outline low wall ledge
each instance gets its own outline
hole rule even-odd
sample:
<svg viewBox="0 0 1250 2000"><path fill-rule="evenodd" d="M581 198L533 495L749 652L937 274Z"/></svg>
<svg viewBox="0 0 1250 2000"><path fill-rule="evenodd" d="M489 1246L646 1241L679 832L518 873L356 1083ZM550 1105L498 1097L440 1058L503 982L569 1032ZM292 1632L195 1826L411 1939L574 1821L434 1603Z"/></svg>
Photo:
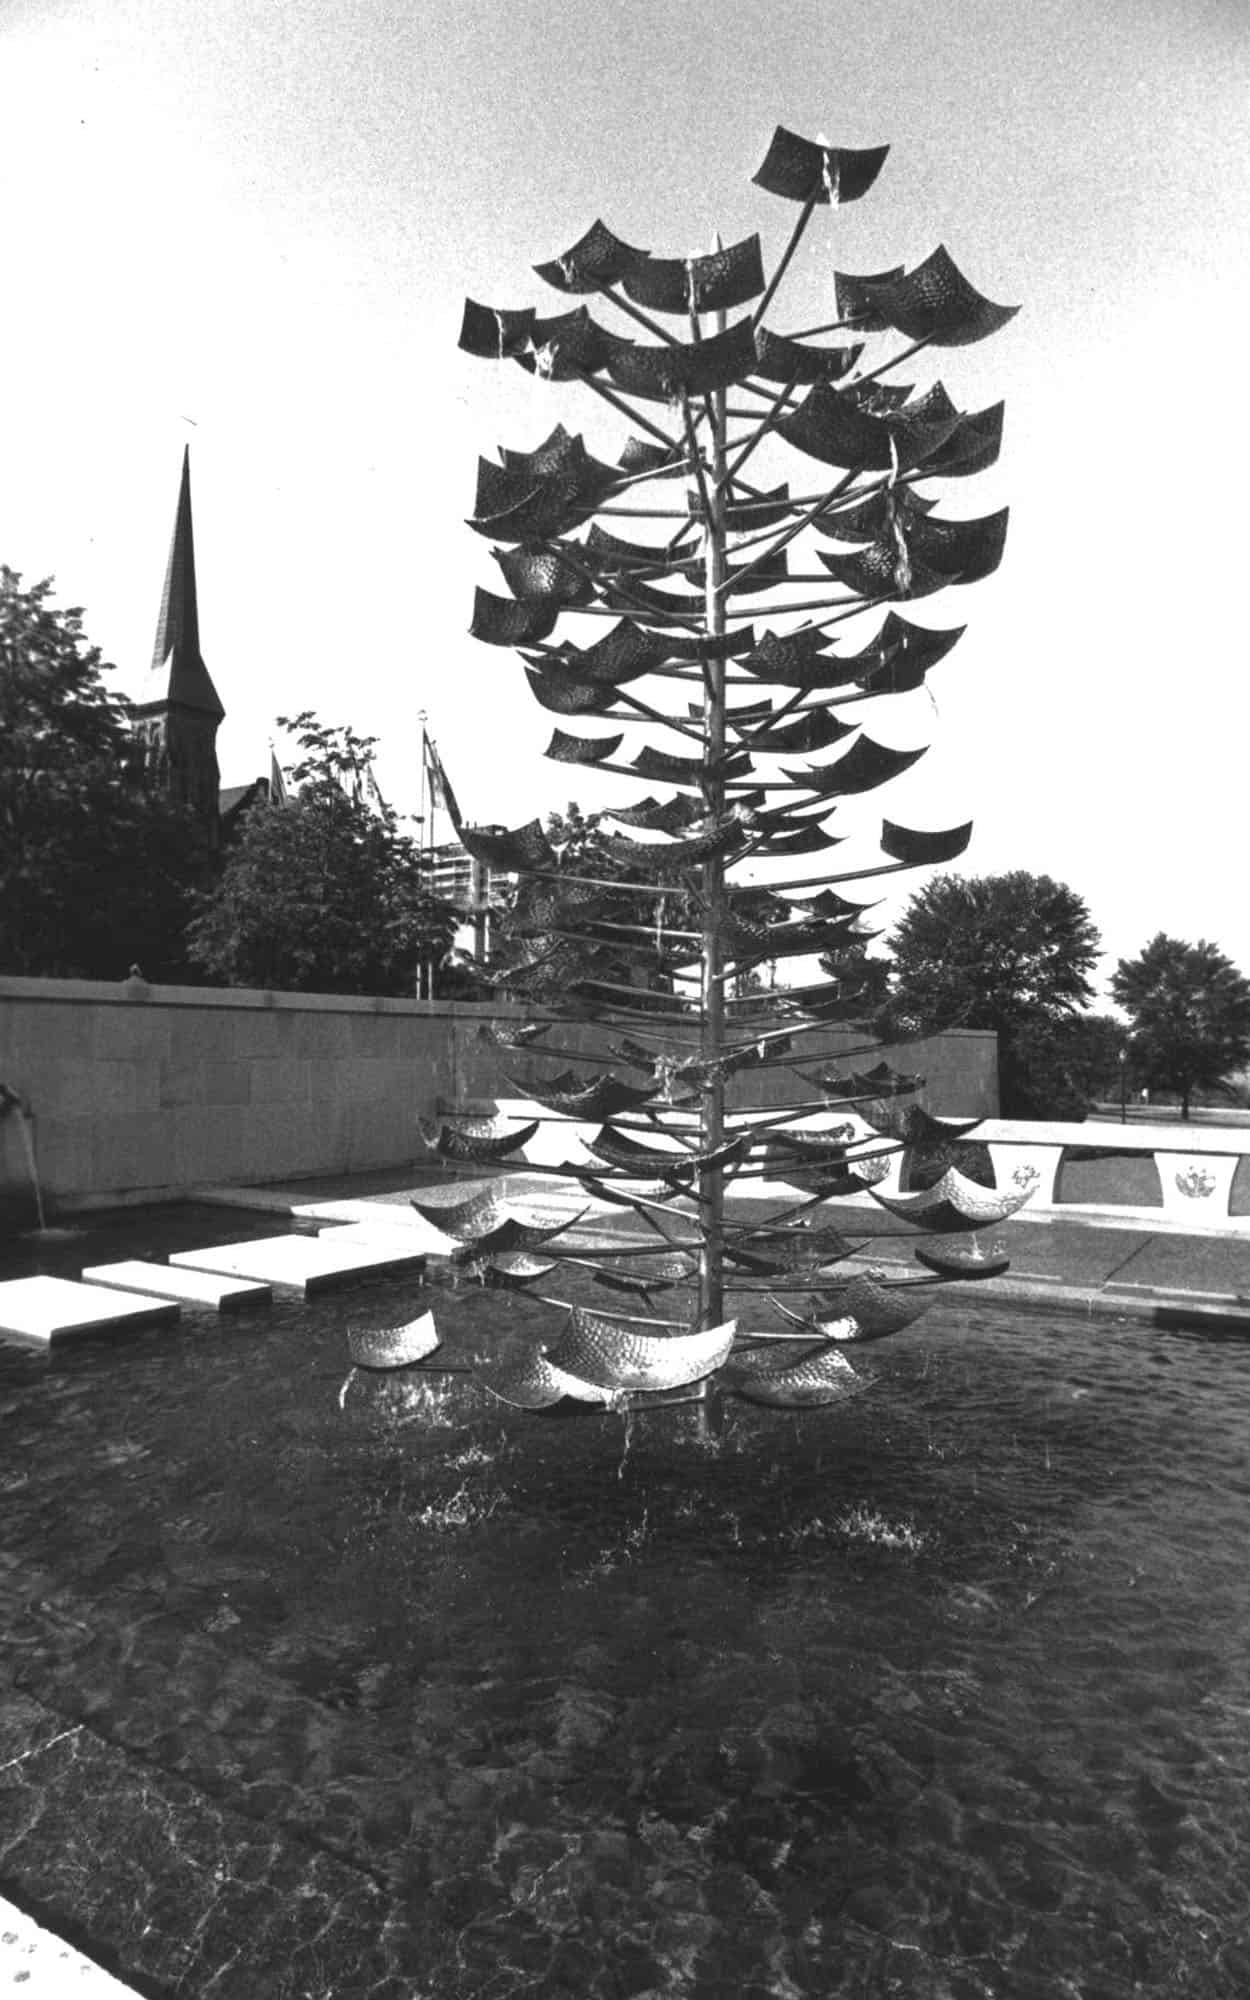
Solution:
<svg viewBox="0 0 1250 2000"><path fill-rule="evenodd" d="M399 996L327 994L259 989L154 985L147 986L141 1002L145 1007L208 1008L247 1011L275 1010L395 1015L420 1018L482 1018L487 1012L525 1019L526 1009L454 1000L424 1000ZM95 1005L135 1006L139 1002L127 979L112 982L71 979L42 979L0 974L0 1000L58 1004L89 1002Z"/></svg>

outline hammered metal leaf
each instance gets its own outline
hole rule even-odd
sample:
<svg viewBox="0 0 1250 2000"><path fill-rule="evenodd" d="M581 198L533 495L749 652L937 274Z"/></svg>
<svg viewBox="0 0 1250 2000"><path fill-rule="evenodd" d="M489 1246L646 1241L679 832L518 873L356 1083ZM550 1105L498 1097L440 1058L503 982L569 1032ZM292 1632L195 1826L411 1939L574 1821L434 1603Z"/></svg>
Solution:
<svg viewBox="0 0 1250 2000"><path fill-rule="evenodd" d="M836 554L818 550L818 558L833 579L859 596L874 602L890 600L908 601L935 593L956 579L934 570L913 558L905 541L892 537L885 537L863 547Z"/></svg>
<svg viewBox="0 0 1250 2000"><path fill-rule="evenodd" d="M960 412L942 409L933 396L880 415L861 408L855 401L823 383L813 387L796 409L780 417L774 427L778 434L809 456L847 470L907 470L926 465L960 428Z"/></svg>
<svg viewBox="0 0 1250 2000"><path fill-rule="evenodd" d="M994 572L1000 563L1005 545L1009 510L1004 508L993 514L973 519L950 520L931 515L913 519L907 525L905 533L908 544L920 561L947 575L951 582L966 583L980 580Z"/></svg>
<svg viewBox="0 0 1250 2000"><path fill-rule="evenodd" d="M755 234L736 244L687 259L646 258L633 264L621 274L624 291L635 303L650 310L677 313L729 311L761 294L765 286L759 235Z"/></svg>
<svg viewBox="0 0 1250 2000"><path fill-rule="evenodd" d="M944 831L924 831L909 829L888 820L883 820L880 838L881 850L890 857L910 865L923 865L950 861L966 851L973 829L972 821Z"/></svg>
<svg viewBox="0 0 1250 2000"><path fill-rule="evenodd" d="M571 477L588 486L610 486L616 483L616 469L594 458L587 449L582 434L569 432L558 422L545 439L530 451L500 446L498 455L505 472L511 475L541 479L553 474Z"/></svg>
<svg viewBox="0 0 1250 2000"><path fill-rule="evenodd" d="M853 1321L856 1330L853 1335L840 1337L857 1341L886 1337L906 1329L927 1310L932 1300L932 1290L920 1284L886 1284L872 1274L859 1273L823 1288L807 1300L811 1317L825 1325L836 1319Z"/></svg>
<svg viewBox="0 0 1250 2000"><path fill-rule="evenodd" d="M539 1128L536 1120L501 1132L484 1133L440 1123L418 1120L418 1130L424 1144L442 1158L486 1163L506 1158L523 1148L534 1136Z"/></svg>
<svg viewBox="0 0 1250 2000"><path fill-rule="evenodd" d="M944 587L980 581L998 567L1005 543L1008 509L977 520L955 521L920 516L896 521L893 528L876 541L854 551L835 555L820 551L818 557L836 580L867 597L896 596L905 600L929 594ZM896 667L893 677L884 668L879 678L898 682L903 671ZM919 684L909 675L906 685Z"/></svg>
<svg viewBox="0 0 1250 2000"><path fill-rule="evenodd" d="M672 1389L697 1381L721 1366L733 1348L736 1321L698 1332L658 1332L646 1323L612 1318L574 1308L568 1328L548 1354L549 1363L583 1381L617 1392Z"/></svg>
<svg viewBox="0 0 1250 2000"><path fill-rule="evenodd" d="M463 350L479 358L511 358L530 340L536 315L534 308L512 310L492 308L466 297L458 346Z"/></svg>
<svg viewBox="0 0 1250 2000"><path fill-rule="evenodd" d="M790 634L765 633L740 662L747 671L767 681L813 689L840 684L845 677L823 634L814 629Z"/></svg>
<svg viewBox="0 0 1250 2000"><path fill-rule="evenodd" d="M757 727L744 732L747 747L754 753L808 754L827 748L850 734L858 725L853 722L841 720L828 707L798 713L790 722L766 729Z"/></svg>
<svg viewBox="0 0 1250 2000"><path fill-rule="evenodd" d="M913 1222L939 1233L957 1233L999 1222L1016 1213L1031 1197L1032 1187L1014 1191L986 1187L969 1179L955 1168L950 1168L931 1188L907 1195L886 1195L874 1189L873 1198L898 1219Z"/></svg>
<svg viewBox="0 0 1250 2000"><path fill-rule="evenodd" d="M994 464L1000 454L1005 406L1000 402L981 411L967 414L947 441L926 460L925 477L964 477L974 475Z"/></svg>
<svg viewBox="0 0 1250 2000"><path fill-rule="evenodd" d="M639 568L646 570L664 570L682 565L697 552L697 543L692 539L682 539L668 545L638 543L620 536L594 523L591 528L586 541L586 552L594 557L599 570Z"/></svg>
<svg viewBox="0 0 1250 2000"><path fill-rule="evenodd" d="M849 1399L865 1386L842 1354L833 1346L814 1346L781 1364L760 1364L753 1356L724 1371L727 1385L746 1400L771 1407L794 1409L823 1407Z"/></svg>
<svg viewBox="0 0 1250 2000"><path fill-rule="evenodd" d="M566 642L530 663L545 672L562 666L582 681L619 685L644 676L668 657L669 642L644 629L630 618L623 618L600 640L583 648Z"/></svg>
<svg viewBox="0 0 1250 2000"><path fill-rule="evenodd" d="M552 1223L540 1220L533 1210L527 1211L523 1203L494 1187L477 1191L461 1201L440 1203L409 1196L410 1205L433 1226L475 1254L533 1248L552 1239L581 1219L586 1210Z"/></svg>
<svg viewBox="0 0 1250 2000"><path fill-rule="evenodd" d="M1004 1274L1010 1267L1010 1258L1004 1254L987 1254L979 1252L975 1246L970 1249L944 1249L928 1246L915 1248L914 1258L928 1270L944 1278L963 1282L987 1280Z"/></svg>
<svg viewBox="0 0 1250 2000"><path fill-rule="evenodd" d="M571 735L556 728L543 754L556 761L591 766L601 764L615 756L623 740L621 733L607 738L587 739Z"/></svg>
<svg viewBox="0 0 1250 2000"><path fill-rule="evenodd" d="M681 1152L649 1145L634 1138L628 1133L606 1126L585 1144L592 1153L612 1166L640 1172L689 1178L693 1165Z"/></svg>
<svg viewBox="0 0 1250 2000"><path fill-rule="evenodd" d="M654 1087L639 1087L627 1084L609 1073L602 1073L583 1085L561 1077L546 1082L530 1080L527 1084L509 1078L514 1088L545 1108L560 1115L585 1120L603 1120L650 1102L656 1094Z"/></svg>
<svg viewBox="0 0 1250 2000"><path fill-rule="evenodd" d="M647 843L631 840L625 836L615 836L612 847L612 858L631 868L649 868L658 876L663 877L695 865L715 854L730 854L741 848L749 837L741 821L730 818L701 832L660 842Z"/></svg>
<svg viewBox="0 0 1250 2000"><path fill-rule="evenodd" d="M566 1393L565 1379L550 1366L540 1351L535 1349L479 1359L474 1366L475 1379L500 1400L514 1407L533 1410L553 1407Z"/></svg>
<svg viewBox="0 0 1250 2000"><path fill-rule="evenodd" d="M621 341L605 359L608 375L616 387L629 394L669 401L681 395L696 396L709 394L745 380L755 368L755 342L750 320L744 319L725 331L697 342L649 347Z"/></svg>
<svg viewBox="0 0 1250 2000"><path fill-rule="evenodd" d="M912 340L922 340L939 347L961 346L977 342L1002 329L1020 309L996 305L978 292L961 273L943 246L939 246L930 256L912 270L871 286L874 310L885 323Z"/></svg>
<svg viewBox="0 0 1250 2000"><path fill-rule="evenodd" d="M556 856L539 820L535 819L520 827L513 829L460 826L457 833L461 843L472 857L499 871L517 873L556 868Z"/></svg>
<svg viewBox="0 0 1250 2000"><path fill-rule="evenodd" d="M873 185L889 152L889 145L867 149L847 149L812 142L779 125L775 129L763 162L752 178L755 184L775 195L798 202L811 202L821 205L840 204L861 198Z"/></svg>
<svg viewBox="0 0 1250 2000"><path fill-rule="evenodd" d="M841 842L844 836L828 833L817 820L787 833L768 833L767 837L757 845L754 851L764 858L785 858L819 852Z"/></svg>
<svg viewBox="0 0 1250 2000"><path fill-rule="evenodd" d="M630 438L618 456L618 467L631 479L646 477L671 477L683 473L687 468L686 452L682 444L663 445L646 440Z"/></svg>
<svg viewBox="0 0 1250 2000"><path fill-rule="evenodd" d="M922 1075L897 1072L883 1061L867 1072L852 1071L814 1075L802 1069L798 1072L804 1079L816 1083L831 1099L847 1101L868 1098L887 1098L892 1096L913 1094L924 1087L925 1079Z"/></svg>
<svg viewBox="0 0 1250 2000"><path fill-rule="evenodd" d="M799 385L807 385L838 380L854 366L862 352L861 346L819 347L778 335L761 326L756 331L757 362L756 373L765 379Z"/></svg>
<svg viewBox="0 0 1250 2000"><path fill-rule="evenodd" d="M631 807L611 807L606 810L612 818L624 824L637 826L649 830L673 833L685 831L702 818L704 809L701 801L689 799L679 794L664 802L648 798Z"/></svg>
<svg viewBox="0 0 1250 2000"><path fill-rule="evenodd" d="M554 628L559 613L543 604L529 605L502 598L478 586L475 590L473 617L469 634L485 643L510 647L535 643L547 638Z"/></svg>
<svg viewBox="0 0 1250 2000"><path fill-rule="evenodd" d="M594 581L580 572L558 549L535 551L522 549L506 550L497 549L492 552L514 597L523 603L565 607L584 605L594 600ZM579 548L574 548L574 558L584 564L584 552Z"/></svg>
<svg viewBox="0 0 1250 2000"><path fill-rule="evenodd" d="M854 327L855 331L878 332L887 330L889 323L883 316L877 302L877 293L904 276L904 266L898 266L878 273L858 275L835 270L834 277L835 296L838 318L845 325Z"/></svg>
<svg viewBox="0 0 1250 2000"><path fill-rule="evenodd" d="M823 796L844 796L862 793L890 780L914 763L924 752L925 746L912 750L895 750L862 734L845 754L832 766L792 769L785 766L785 775L794 782Z"/></svg>
<svg viewBox="0 0 1250 2000"><path fill-rule="evenodd" d="M510 358L528 371L546 380L563 381L597 373L610 363L617 353L632 344L609 332L593 319L587 308L582 307L565 314L543 319L535 318L527 338Z"/></svg>
<svg viewBox="0 0 1250 2000"><path fill-rule="evenodd" d="M349 1355L354 1366L377 1370L403 1368L418 1364L439 1347L440 1341L432 1312L427 1311L408 1323L382 1328L348 1329Z"/></svg>
<svg viewBox="0 0 1250 2000"><path fill-rule="evenodd" d="M870 542L884 535L895 520L909 521L914 515L930 513L937 502L924 498L905 485L897 485L869 495L854 506L831 509L816 516L811 524L819 535L826 539L841 542Z"/></svg>
<svg viewBox="0 0 1250 2000"><path fill-rule="evenodd" d="M613 711L616 701L616 691L613 685L579 681L573 678L528 668L527 676L534 698L549 712L565 716L606 715Z"/></svg>
<svg viewBox="0 0 1250 2000"><path fill-rule="evenodd" d="M918 626L890 610L876 638L855 655L843 656L841 664L848 677L868 691L879 693L903 691L921 685L928 671L943 660L964 633L965 627L936 629Z"/></svg>
<svg viewBox="0 0 1250 2000"><path fill-rule="evenodd" d="M598 218L577 242L558 257L534 266L535 273L553 287L566 293L581 294L593 292L616 283L633 267L648 260L648 252L627 244L615 234Z"/></svg>

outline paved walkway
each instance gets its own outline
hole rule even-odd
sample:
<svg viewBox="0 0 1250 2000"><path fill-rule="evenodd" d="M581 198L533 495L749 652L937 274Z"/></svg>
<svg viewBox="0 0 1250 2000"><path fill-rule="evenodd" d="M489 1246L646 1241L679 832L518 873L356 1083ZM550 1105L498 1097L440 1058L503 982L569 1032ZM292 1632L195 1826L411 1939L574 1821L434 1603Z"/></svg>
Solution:
<svg viewBox="0 0 1250 2000"><path fill-rule="evenodd" d="M993 1282L992 1297L1024 1306L1133 1317L1163 1325L1206 1325L1215 1330L1250 1330L1250 1241L1244 1231L1235 1238L1210 1233L1191 1235L1143 1219L1140 1211L1132 1218L1016 1219L984 1233L984 1242L999 1241L1012 1259L1010 1273ZM411 1192L431 1192L433 1179L408 1170L334 1177L267 1187L206 1190L196 1193L246 1206L271 1205L276 1212L341 1221L387 1221L387 1211L406 1210ZM882 1210L832 1203L828 1213L854 1237L872 1237L868 1263L912 1266L913 1233L892 1223ZM548 1179L531 1183L556 1206L560 1199L560 1184ZM585 1198L572 1190L579 1207Z"/></svg>

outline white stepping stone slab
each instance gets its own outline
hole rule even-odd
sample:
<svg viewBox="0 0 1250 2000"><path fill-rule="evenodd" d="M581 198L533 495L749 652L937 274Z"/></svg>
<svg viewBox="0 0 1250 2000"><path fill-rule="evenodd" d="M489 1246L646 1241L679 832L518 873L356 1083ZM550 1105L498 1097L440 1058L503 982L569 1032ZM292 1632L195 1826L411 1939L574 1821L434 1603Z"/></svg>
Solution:
<svg viewBox="0 0 1250 2000"><path fill-rule="evenodd" d="M324 1238L294 1234L227 1245L212 1249L177 1253L170 1258L171 1266L257 1281L304 1292L322 1289L366 1275L397 1272L418 1267L424 1262L423 1250L414 1242L389 1236L335 1243L340 1232L332 1229Z"/></svg>
<svg viewBox="0 0 1250 2000"><path fill-rule="evenodd" d="M389 1253L398 1242L404 1244L409 1254L441 1256L446 1257L459 1247L459 1243L413 1210L408 1210L406 1219L397 1224L385 1218L379 1220L367 1215L327 1232L321 1239L324 1243L332 1238L341 1243L373 1243Z"/></svg>
<svg viewBox="0 0 1250 2000"><path fill-rule="evenodd" d="M223 1310L249 1304L268 1303L273 1295L268 1284L191 1270L177 1270L167 1266L132 1259L84 1268L81 1275L85 1283L108 1285L127 1291Z"/></svg>
<svg viewBox="0 0 1250 2000"><path fill-rule="evenodd" d="M0 1282L0 1331L42 1345L88 1333L153 1325L178 1318L181 1309L177 1301L141 1298L130 1292L43 1275Z"/></svg>
<svg viewBox="0 0 1250 2000"><path fill-rule="evenodd" d="M23 2000L66 2000L67 1995L78 1996L78 2000L138 2000L132 1990L52 1933L37 1924L5 1899L0 1897L0 1991L20 1992Z"/></svg>

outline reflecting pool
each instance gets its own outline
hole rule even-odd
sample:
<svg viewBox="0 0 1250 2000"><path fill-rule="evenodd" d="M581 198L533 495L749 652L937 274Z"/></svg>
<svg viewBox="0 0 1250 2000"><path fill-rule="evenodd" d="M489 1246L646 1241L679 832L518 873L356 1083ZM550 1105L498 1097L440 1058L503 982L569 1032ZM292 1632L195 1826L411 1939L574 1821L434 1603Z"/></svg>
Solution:
<svg viewBox="0 0 1250 2000"><path fill-rule="evenodd" d="M868 1390L850 1404L794 1419L733 1404L720 1437L700 1442L679 1412L625 1428L619 1415L525 1418L461 1377L349 1374L345 1330L409 1316L411 1284L359 1292L80 1349L57 1364L0 1350L0 1886L152 1993L505 2000L512 1995L997 2000L1229 2000L1250 1990L1250 1344L957 1302L862 1356ZM508 1325L537 1327L542 1307L468 1289L433 1296L445 1337L471 1345Z"/></svg>

